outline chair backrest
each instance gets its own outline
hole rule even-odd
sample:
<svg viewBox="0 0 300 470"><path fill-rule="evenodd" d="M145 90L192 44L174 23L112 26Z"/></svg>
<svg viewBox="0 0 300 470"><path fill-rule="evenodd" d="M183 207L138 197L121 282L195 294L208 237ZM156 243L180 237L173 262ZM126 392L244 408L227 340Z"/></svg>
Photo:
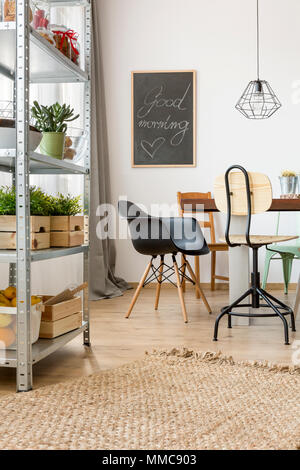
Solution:
<svg viewBox="0 0 300 470"><path fill-rule="evenodd" d="M212 197L211 192L204 193L198 192L177 192L177 198L179 214L182 218L187 213L193 213L192 211L186 210L181 206L182 199L211 199ZM199 222L201 227L208 228L210 232L210 239L212 244L216 243L215 230L213 213L209 211L208 216L208 220Z"/></svg>
<svg viewBox="0 0 300 470"><path fill-rule="evenodd" d="M249 183L250 187L251 209L251 214L257 214L265 212L270 208L272 201L272 187L269 178L262 173L248 172ZM228 172L228 179L230 192L231 214L243 216L248 215L248 209L247 192L245 176L241 171ZM220 212L227 213L228 209L228 204L226 192L226 186L225 175L221 175L216 178L214 186L214 193L215 203Z"/></svg>
<svg viewBox="0 0 300 470"><path fill-rule="evenodd" d="M121 217L127 219L132 243L136 251L142 254L155 256L161 254L174 253L178 251L172 240L167 226L163 222L162 218L152 217L146 213L135 204L133 202L125 200L120 200L118 203L118 210Z"/></svg>
<svg viewBox="0 0 300 470"><path fill-rule="evenodd" d="M227 219L225 237L227 244L232 247L237 245L230 242L230 231L231 215L242 216L247 216L245 236L248 246L253 247L250 240L250 235L251 215L265 212L270 208L272 201L272 188L269 179L266 175L259 173L248 173L241 165L234 165L227 169L225 174L216 178L214 188L214 192L216 207L222 212L227 214Z"/></svg>
<svg viewBox="0 0 300 470"><path fill-rule="evenodd" d="M119 200L118 203L118 211L121 217L122 217L128 220L133 219L137 217L148 217L148 214L144 212L141 208L132 202L127 200Z"/></svg>
<svg viewBox="0 0 300 470"><path fill-rule="evenodd" d="M119 201L118 208L120 216L127 219L132 243L135 249L141 254L154 256L168 254L175 254L180 250L191 251L196 250L201 252L201 254L207 254L209 250L199 225L194 218L185 219L181 217L153 217L145 213L136 205L129 201Z"/></svg>

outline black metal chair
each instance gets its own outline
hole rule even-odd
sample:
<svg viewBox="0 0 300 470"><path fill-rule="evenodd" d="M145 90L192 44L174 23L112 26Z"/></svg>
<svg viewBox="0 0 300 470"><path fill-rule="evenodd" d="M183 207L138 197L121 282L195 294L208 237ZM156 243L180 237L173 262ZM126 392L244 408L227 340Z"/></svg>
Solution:
<svg viewBox="0 0 300 470"><path fill-rule="evenodd" d="M183 294L182 283L183 279L192 282L196 287L209 313L211 313L211 309L190 264L184 255L195 256L205 255L210 252L197 220L193 218L171 217L153 217L145 213L136 205L129 201L119 201L118 206L120 216L127 219L132 242L136 251L151 258L142 277L136 290L126 316L129 317L142 288L151 282L157 280L155 307L157 311L159 302L161 284L167 280L176 287L177 287L183 315L186 324L188 321L187 314ZM176 256L179 252L183 255L183 264L179 268L176 260ZM173 264L170 266L165 261L165 255L171 255ZM154 261L158 257L160 257L159 267L154 266ZM176 285L171 278L175 272L176 278ZM189 276L185 273L187 268Z"/></svg>
<svg viewBox="0 0 300 470"><path fill-rule="evenodd" d="M289 344L289 337L288 324L285 316L290 315L292 331L296 331L294 315L292 309L270 294L260 287L260 274L258 270L258 250L263 246L276 242L281 242L297 238L297 236L282 236L250 235L251 216L254 214L262 213L268 210L272 202L272 188L269 180L267 176L259 173L249 173L242 167L238 165L234 165L229 168L224 175L219 176L216 180L214 194L216 206L222 212L227 213L227 220L225 238L220 241L225 241L231 247L235 247L243 245L249 246L253 252L253 271L251 275L251 286L244 294L230 305L223 308L216 320L214 332L214 341L217 341L219 323L222 317L228 315L228 328L232 328L231 319L232 316L246 317L252 318L259 317L278 317L283 321L285 344ZM230 234L231 215L247 216L246 223L246 230L245 235L234 235ZM266 307L272 309L274 313L238 313L232 309L242 307L257 309L261 307ZM241 303L250 295L251 303ZM261 299L265 300L265 304L261 304ZM239 172L232 172L235 168Z"/></svg>

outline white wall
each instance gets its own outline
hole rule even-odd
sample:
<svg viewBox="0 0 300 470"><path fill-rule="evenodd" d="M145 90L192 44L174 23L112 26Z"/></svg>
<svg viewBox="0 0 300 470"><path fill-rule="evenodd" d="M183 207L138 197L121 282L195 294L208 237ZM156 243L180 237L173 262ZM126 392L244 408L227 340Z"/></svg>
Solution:
<svg viewBox="0 0 300 470"><path fill-rule="evenodd" d="M256 78L255 63L255 0L100 0L100 14L103 62L104 69L113 198L115 204L120 195L127 195L131 200L148 205L152 203L175 203L177 191L207 191L212 189L215 176L234 163L242 164L248 169L267 173L272 181L275 195L279 194L278 174L284 167L299 171L299 146L300 105L292 104L293 83L300 78L300 2L296 0L261 0L261 37L262 57L261 78L268 80L284 105L271 119L264 121L248 121L233 108L248 82ZM131 104L130 71L135 70L172 70L197 69L197 168L146 169L131 169ZM134 252L129 241L117 241L117 273L130 281L137 281L145 265L145 259ZM255 217L253 229L257 234L273 233L275 229L275 215L271 213ZM291 234L295 229L295 214L284 215L284 231ZM275 282L282 281L281 264L274 264L269 280ZM201 266L203 282L209 279L209 260L204 258ZM226 255L220 254L218 272L224 274L227 269ZM220 214L215 216L219 235L222 231ZM300 268L295 262L293 280ZM264 257L262 250L261 263Z"/></svg>

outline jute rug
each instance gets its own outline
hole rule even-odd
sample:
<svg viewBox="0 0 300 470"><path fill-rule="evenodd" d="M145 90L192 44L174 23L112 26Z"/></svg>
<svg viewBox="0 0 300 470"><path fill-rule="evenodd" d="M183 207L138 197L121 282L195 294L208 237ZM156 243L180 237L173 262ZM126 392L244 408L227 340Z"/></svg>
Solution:
<svg viewBox="0 0 300 470"><path fill-rule="evenodd" d="M300 444L300 369L259 364L237 363L230 357L225 357L218 353L198 353L194 351L173 349L172 351L161 351L146 355L145 359L116 369L51 386L45 387L29 393L11 394L0 399L0 449L216 449L298 449Z"/></svg>

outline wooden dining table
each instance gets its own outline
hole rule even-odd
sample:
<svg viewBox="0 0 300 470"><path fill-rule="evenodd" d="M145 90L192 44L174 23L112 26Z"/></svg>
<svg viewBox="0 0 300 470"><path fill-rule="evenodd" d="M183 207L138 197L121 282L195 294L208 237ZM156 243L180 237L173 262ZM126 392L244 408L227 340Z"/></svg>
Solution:
<svg viewBox="0 0 300 470"><path fill-rule="evenodd" d="M215 204L214 199L188 199L182 198L181 203L182 208L188 205L189 210L196 212L201 212L198 207L202 206L202 211L207 212L219 212ZM285 212L300 211L300 199L281 199L273 199L270 207L268 211L275 212Z"/></svg>
<svg viewBox="0 0 300 470"><path fill-rule="evenodd" d="M238 298L249 288L250 276L249 247L245 246L233 247L229 247L229 292L230 304ZM199 213L218 212L214 199L192 199L182 198L181 203L182 208L189 212ZM274 198L268 211L275 212L300 212L300 199L284 199ZM246 216L232 216L230 229L231 233L240 234L245 234L246 226ZM244 318L239 318L235 317L235 323L241 325L247 325L251 323L255 324L254 319ZM300 297L300 288L298 296Z"/></svg>

